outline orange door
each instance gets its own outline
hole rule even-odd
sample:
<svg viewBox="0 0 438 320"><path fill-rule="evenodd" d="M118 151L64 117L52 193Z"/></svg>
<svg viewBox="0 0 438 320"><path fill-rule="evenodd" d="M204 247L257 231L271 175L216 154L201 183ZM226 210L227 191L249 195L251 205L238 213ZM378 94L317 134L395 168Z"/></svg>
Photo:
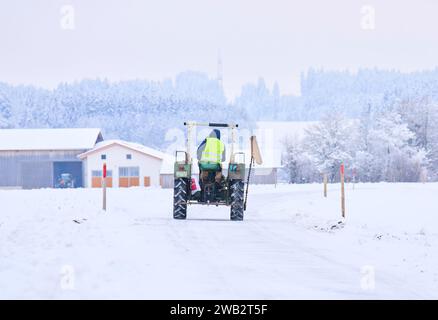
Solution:
<svg viewBox="0 0 438 320"><path fill-rule="evenodd" d="M132 186L139 186L139 177L130 177L130 186L129 184L130 188Z"/></svg>
<svg viewBox="0 0 438 320"><path fill-rule="evenodd" d="M102 178L100 177L92 177L92 188L100 188L102 186L101 181L102 183Z"/></svg>
<svg viewBox="0 0 438 320"><path fill-rule="evenodd" d="M112 186L113 188L113 184L112 177L106 177L106 186L111 188Z"/></svg>
<svg viewBox="0 0 438 320"><path fill-rule="evenodd" d="M119 187L124 187L139 186L139 180L140 182L139 175L139 168L137 167L119 167Z"/></svg>
<svg viewBox="0 0 438 320"><path fill-rule="evenodd" d="M101 188L102 186L102 178L100 177L92 177L92 188ZM106 180L106 186L108 187L112 187L113 185L112 177L107 177Z"/></svg>
<svg viewBox="0 0 438 320"><path fill-rule="evenodd" d="M127 177L119 177L119 187L129 187L129 178Z"/></svg>
<svg viewBox="0 0 438 320"><path fill-rule="evenodd" d="M139 177L120 177L119 180L119 187L126 187L139 186Z"/></svg>
<svg viewBox="0 0 438 320"><path fill-rule="evenodd" d="M145 187L149 187L150 185L150 178L149 176L145 176L144 179L144 185Z"/></svg>

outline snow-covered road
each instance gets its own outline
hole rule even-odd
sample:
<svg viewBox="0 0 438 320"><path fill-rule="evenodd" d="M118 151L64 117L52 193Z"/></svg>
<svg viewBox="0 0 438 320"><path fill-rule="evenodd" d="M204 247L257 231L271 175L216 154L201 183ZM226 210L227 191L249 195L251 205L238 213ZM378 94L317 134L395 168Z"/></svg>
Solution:
<svg viewBox="0 0 438 320"><path fill-rule="evenodd" d="M330 185L328 199L322 198L322 185L251 186L248 208L244 222L229 222L229 208L221 207L190 206L186 222L171 219L172 190L135 188L108 190L108 212L101 212L101 190L0 190L0 298L122 298L217 299L350 298L358 299L379 298L438 298L438 184L360 184L347 186L347 219L344 227L334 228L340 216L338 185Z"/></svg>

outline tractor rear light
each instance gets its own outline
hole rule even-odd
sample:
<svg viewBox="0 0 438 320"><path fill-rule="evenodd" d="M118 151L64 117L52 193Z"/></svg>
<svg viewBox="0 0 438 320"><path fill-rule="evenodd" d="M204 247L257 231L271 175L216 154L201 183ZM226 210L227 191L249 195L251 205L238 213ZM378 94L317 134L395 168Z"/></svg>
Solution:
<svg viewBox="0 0 438 320"><path fill-rule="evenodd" d="M197 189L196 181L195 178L192 178L191 181L191 190L194 191Z"/></svg>

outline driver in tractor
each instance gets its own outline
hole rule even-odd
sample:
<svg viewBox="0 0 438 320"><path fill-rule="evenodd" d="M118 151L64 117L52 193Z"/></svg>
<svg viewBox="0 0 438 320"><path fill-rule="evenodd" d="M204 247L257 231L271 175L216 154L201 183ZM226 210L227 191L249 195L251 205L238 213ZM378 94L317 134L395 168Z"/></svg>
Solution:
<svg viewBox="0 0 438 320"><path fill-rule="evenodd" d="M222 180L222 169L221 162L225 161L225 147L224 143L220 139L220 130L214 129L209 135L199 146L197 150L197 158L199 163L200 175L200 180L203 182L208 179L209 172L214 172L215 176L215 181L220 188Z"/></svg>

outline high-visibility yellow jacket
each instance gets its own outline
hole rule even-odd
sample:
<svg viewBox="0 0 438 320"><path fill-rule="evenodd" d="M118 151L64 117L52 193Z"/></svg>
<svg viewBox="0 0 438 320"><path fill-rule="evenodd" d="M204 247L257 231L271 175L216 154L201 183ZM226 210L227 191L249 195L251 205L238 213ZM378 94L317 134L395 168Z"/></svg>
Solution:
<svg viewBox="0 0 438 320"><path fill-rule="evenodd" d="M224 154L225 147L221 140L217 138L209 137L207 137L205 147L203 151L202 152L200 161L206 163L211 163L220 164L223 157L223 152Z"/></svg>

